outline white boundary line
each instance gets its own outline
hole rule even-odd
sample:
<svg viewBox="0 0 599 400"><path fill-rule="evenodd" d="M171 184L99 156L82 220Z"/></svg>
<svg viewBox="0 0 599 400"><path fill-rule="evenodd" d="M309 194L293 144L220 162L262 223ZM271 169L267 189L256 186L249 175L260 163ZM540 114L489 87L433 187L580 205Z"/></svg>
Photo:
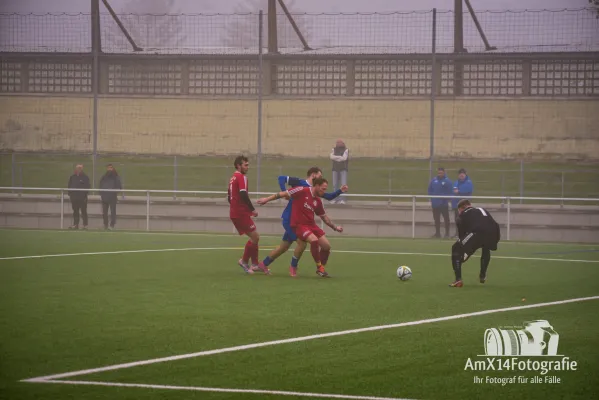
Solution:
<svg viewBox="0 0 599 400"><path fill-rule="evenodd" d="M173 361L246 350L284 344L301 342L318 339L375 331L447 321L497 313L544 307L593 300L599 300L599 296L591 296L543 303L486 310L475 312L428 319L385 325L333 332L258 343L237 346L159 358L113 365L97 368L75 371L33 378L23 380L22 382L33 382L48 381L79 376L140 366Z"/></svg>
<svg viewBox="0 0 599 400"><path fill-rule="evenodd" d="M56 254L37 255L23 256L5 257L0 258L0 261L31 259L38 259L62 257L101 255L132 254L137 253L170 252L185 251L203 251L226 250L243 250L243 247L194 247L190 248L178 248L156 249L127 250L117 251L95 252ZM421 256L448 257L448 254L432 253L400 252L374 251L344 250L333 250L333 253L343 253L373 255L404 255ZM527 257L505 256L493 256L493 258L500 259L546 261L550 261L588 263L599 263L599 260L564 259L556 258L539 258ZM262 250L270 250L273 248L269 246L267 247L262 247ZM480 257L477 254L472 257Z"/></svg>
<svg viewBox="0 0 599 400"><path fill-rule="evenodd" d="M58 257L86 256L97 255L108 255L125 254L140 253L163 252L191 251L214 250L243 250L243 247L200 247L198 248L179 248L157 249L127 250L117 251L95 252L77 253L57 254L35 255L26 256L4 257L0 258L0 260L8 260L31 259L51 258Z"/></svg>
<svg viewBox="0 0 599 400"><path fill-rule="evenodd" d="M181 232L159 231L145 232L147 231L114 231L94 230L92 229L84 232L85 234L128 235L146 235L169 236L186 236L231 237L239 237L239 235L232 233L225 233ZM350 240L373 241L408 241L412 242L416 241L427 242L433 241L437 243L442 242L451 242L451 240L427 239L429 238L389 237L367 237L336 235L328 238L332 240ZM538 242L516 241L501 241L501 245L562 246L597 247L597 244L589 243L574 243ZM83 234L78 230L42 229L0 228L0 232L34 232L76 234ZM281 239L282 233L278 235L261 234L261 238L266 238Z"/></svg>
<svg viewBox="0 0 599 400"><path fill-rule="evenodd" d="M252 394L257 394L306 397L319 398L347 399L354 400L409 400L411 399L399 398L379 397L350 395L330 394L313 393L269 390L243 389L219 388L184 386L156 385L152 384L123 383L113 382L89 381L59 381L49 380L47 381L35 381L38 383L52 383L76 385L89 385L115 387L141 388L156 389L179 390L190 391L229 393Z"/></svg>
<svg viewBox="0 0 599 400"><path fill-rule="evenodd" d="M404 255L427 256L433 256L450 257L450 254L428 253L395 252L375 251L367 251L345 250L332 250L332 253L341 253L364 254L392 255ZM570 259L548 258L519 257L513 256L497 256L493 255L491 259L504 259L536 261L553 261L570 262L593 263L599 263L599 260L590 260ZM471 257L481 257L478 255L474 255Z"/></svg>

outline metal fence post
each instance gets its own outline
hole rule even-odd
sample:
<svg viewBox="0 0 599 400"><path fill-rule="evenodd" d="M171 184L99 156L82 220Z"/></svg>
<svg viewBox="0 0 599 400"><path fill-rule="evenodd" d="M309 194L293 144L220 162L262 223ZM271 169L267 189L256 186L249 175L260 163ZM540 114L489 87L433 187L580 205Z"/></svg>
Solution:
<svg viewBox="0 0 599 400"><path fill-rule="evenodd" d="M563 170L561 173L561 199L562 197L561 204L561 208L565 207L564 206L564 201L563 201L565 189L565 173Z"/></svg>
<svg viewBox="0 0 599 400"><path fill-rule="evenodd" d="M178 179L178 170L177 155L175 155L174 158L174 186L173 199L175 199L176 201L177 195L176 191L177 193Z"/></svg>
<svg viewBox="0 0 599 400"><path fill-rule="evenodd" d="M124 189L126 188L125 182L126 183L124 171L125 170L125 166L124 164L120 164L122 165L121 176L121 182L123 191L121 192L121 196L124 201L125 197L125 193Z"/></svg>
<svg viewBox="0 0 599 400"><path fill-rule="evenodd" d="M435 120L435 109L436 87L437 78L436 77L436 41L437 9L433 7L432 22L432 66L431 81L430 108L430 119L429 123L430 127L429 160L429 181L432 177L434 152Z"/></svg>
<svg viewBox="0 0 599 400"><path fill-rule="evenodd" d="M19 185L18 185L20 189L19 190L19 197L22 193L23 183L23 176L22 165L19 165L18 172L19 170Z"/></svg>
<svg viewBox="0 0 599 400"><path fill-rule="evenodd" d="M257 149L257 183L256 192L260 193L261 175L262 142L262 121L263 99L263 26L263 11L259 10L259 31L258 44L259 48L258 57L258 115L257 128L258 132Z"/></svg>
<svg viewBox="0 0 599 400"><path fill-rule="evenodd" d="M147 191L146 194L146 231L149 231L150 229L150 191Z"/></svg>
<svg viewBox="0 0 599 400"><path fill-rule="evenodd" d="M501 180L501 196L504 196L505 194L505 173L506 172L502 171ZM506 203L505 202L503 198L502 201L502 205Z"/></svg>
<svg viewBox="0 0 599 400"><path fill-rule="evenodd" d="M60 220L60 228L61 230L64 229L64 190L62 189L61 188L60 195L61 203L60 201L61 206L61 210L60 215L61 215Z"/></svg>
<svg viewBox="0 0 599 400"><path fill-rule="evenodd" d="M524 203L523 202L522 197L524 197L524 163L523 159L521 159L520 166L520 195L519 193L520 200L520 204Z"/></svg>
<svg viewBox="0 0 599 400"><path fill-rule="evenodd" d="M415 225L416 207L416 197L414 196L412 196L412 238L415 239Z"/></svg>
<svg viewBox="0 0 599 400"><path fill-rule="evenodd" d="M13 152L11 156L11 186L13 187L17 186L15 185L16 163L16 153ZM14 193L15 192L13 188L12 193Z"/></svg>
<svg viewBox="0 0 599 400"><path fill-rule="evenodd" d="M511 226L511 201L510 197L507 197L507 234L506 234L508 242L510 240Z"/></svg>
<svg viewBox="0 0 599 400"><path fill-rule="evenodd" d="M391 171L389 168L388 173L388 190L390 197L392 193L392 184ZM388 202L389 206L391 203L393 198L389 197Z"/></svg>

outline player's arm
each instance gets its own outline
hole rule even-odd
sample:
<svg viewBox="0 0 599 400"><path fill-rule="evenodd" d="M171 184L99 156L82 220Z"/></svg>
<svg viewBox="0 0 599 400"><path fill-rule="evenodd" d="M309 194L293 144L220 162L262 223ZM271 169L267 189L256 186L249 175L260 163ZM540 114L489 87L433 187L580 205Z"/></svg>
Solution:
<svg viewBox="0 0 599 400"><path fill-rule="evenodd" d="M328 216L329 215L324 214L319 216L325 224L331 228L333 230L337 232L343 232L343 228L340 226L335 225Z"/></svg>
<svg viewBox="0 0 599 400"><path fill-rule="evenodd" d="M289 191L282 191L269 196L264 198L258 199L257 204L262 205L266 204L269 202L282 198L290 199L291 197Z"/></svg>
<svg viewBox="0 0 599 400"><path fill-rule="evenodd" d="M245 204L246 204L249 209L252 213L256 211L252 203L248 193L247 190L248 185L247 181L247 177L243 176L245 177L236 177L237 182L239 190L239 196L241 201Z"/></svg>
<svg viewBox="0 0 599 400"><path fill-rule="evenodd" d="M329 201L330 201L336 198L342 194L348 191L348 187L347 185L343 185L341 188L334 192L325 193L322 197Z"/></svg>
<svg viewBox="0 0 599 400"><path fill-rule="evenodd" d="M252 203L246 190L244 190L239 192L240 198L244 204L245 203L247 205L251 212L253 212L256 210L255 209Z"/></svg>

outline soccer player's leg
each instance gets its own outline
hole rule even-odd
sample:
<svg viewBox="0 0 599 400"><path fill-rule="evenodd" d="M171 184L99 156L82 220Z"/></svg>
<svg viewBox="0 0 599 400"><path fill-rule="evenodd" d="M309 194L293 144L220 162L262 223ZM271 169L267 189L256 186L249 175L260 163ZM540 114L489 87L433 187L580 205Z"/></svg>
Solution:
<svg viewBox="0 0 599 400"><path fill-rule="evenodd" d="M242 258L238 260L238 264L246 273L250 274L254 273L249 265L249 261L253 250L253 243L249 239L245 246L244 251ZM250 232L249 226L244 218L230 218L237 231L239 235L248 235ZM254 226L254 232L255 230L255 224Z"/></svg>
<svg viewBox="0 0 599 400"><path fill-rule="evenodd" d="M296 246L294 250L294 253L291 260L289 271L291 277L297 277L297 270L300 259L307 246L307 242L298 239L296 242ZM297 237L294 233L293 237Z"/></svg>
<svg viewBox="0 0 599 400"><path fill-rule="evenodd" d="M317 230L312 232L318 237L318 241L320 248L320 256L321 266L317 270L317 275L324 277L330 277L330 275L326 272L325 268L327 264L331 250L331 245L325 235L324 231L317 227Z"/></svg>
<svg viewBox="0 0 599 400"><path fill-rule="evenodd" d="M318 238L312 231L312 226L299 226L295 228L296 234L300 240L309 243L310 247L310 251L317 267L317 271L322 267L320 257L320 248Z"/></svg>
<svg viewBox="0 0 599 400"><path fill-rule="evenodd" d="M456 241L452 247L452 265L455 275L455 281L449 286L454 287L463 287L461 268L463 263L464 263L475 253L477 249L481 247L480 242L480 235L475 233L469 233L461 240Z"/></svg>
<svg viewBox="0 0 599 400"><path fill-rule="evenodd" d="M448 286L452 287L462 287L463 285L461 273L461 266L464 259L464 252L463 247L459 239L453 244L451 253L451 257L452 267L454 271L455 277L455 281Z"/></svg>
<svg viewBox="0 0 599 400"><path fill-rule="evenodd" d="M487 279L487 273L488 267L490 263L491 257L491 251L496 251L498 246L498 238L495 237L495 235L489 235L488 240L483 241L484 243L482 246L480 268L480 276L479 274L480 283L485 283Z"/></svg>
<svg viewBox="0 0 599 400"><path fill-rule="evenodd" d="M261 263L266 267L267 267L279 257L288 251L292 243L297 239L292 229L283 221L283 226L285 231L280 244L273 250L270 253ZM253 267L254 271L261 270L260 265L256 265L258 266Z"/></svg>

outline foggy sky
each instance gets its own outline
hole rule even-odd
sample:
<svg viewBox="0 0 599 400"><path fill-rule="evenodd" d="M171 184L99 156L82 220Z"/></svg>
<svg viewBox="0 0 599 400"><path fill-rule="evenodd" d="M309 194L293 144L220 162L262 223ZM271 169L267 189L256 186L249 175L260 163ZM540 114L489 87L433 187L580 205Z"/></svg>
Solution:
<svg viewBox="0 0 599 400"><path fill-rule="evenodd" d="M383 12L413 10L428 10L436 7L440 10L449 10L453 8L454 0L296 0L295 11L310 12ZM36 13L57 12L90 12L90 0L0 0L0 12ZM503 10L577 8L588 6L588 0L471 0L473 7L478 10ZM230 13L252 2L252 0L174 0L175 6L173 12L188 13ZM109 2L117 12L122 11L128 0L109 0ZM149 10L140 10L140 12L152 12Z"/></svg>

